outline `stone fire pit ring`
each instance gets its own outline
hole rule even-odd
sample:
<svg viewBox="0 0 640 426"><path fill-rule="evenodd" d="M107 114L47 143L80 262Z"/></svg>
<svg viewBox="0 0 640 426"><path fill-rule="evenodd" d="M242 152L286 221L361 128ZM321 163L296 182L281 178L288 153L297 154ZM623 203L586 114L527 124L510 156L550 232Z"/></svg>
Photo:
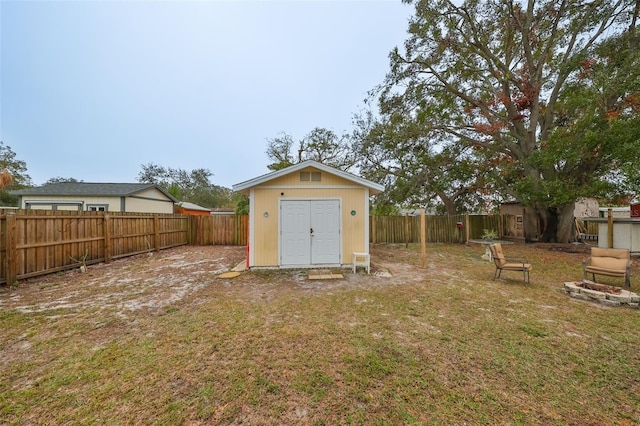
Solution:
<svg viewBox="0 0 640 426"><path fill-rule="evenodd" d="M599 303L603 305L614 307L621 306L626 306L638 309L640 306L640 295L621 288L602 284L598 284L588 280L584 280L580 282L564 282L564 288L570 297L582 300Z"/></svg>

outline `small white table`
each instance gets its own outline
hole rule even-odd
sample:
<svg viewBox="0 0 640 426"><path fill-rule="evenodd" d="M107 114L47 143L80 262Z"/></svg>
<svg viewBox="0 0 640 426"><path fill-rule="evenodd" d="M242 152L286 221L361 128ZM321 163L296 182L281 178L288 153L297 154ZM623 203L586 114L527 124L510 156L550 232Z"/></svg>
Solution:
<svg viewBox="0 0 640 426"><path fill-rule="evenodd" d="M494 261L493 260L491 251L489 247L491 244L495 244L497 243L502 245L506 245L513 244L513 241L501 240L492 240L476 239L472 239L467 242L478 244L481 244L485 249L485 254L481 256L484 260L486 258L490 262Z"/></svg>
<svg viewBox="0 0 640 426"><path fill-rule="evenodd" d="M370 254L361 252L353 252L352 264L353 272L354 273L356 272L356 268L359 266L366 268L367 274L370 274Z"/></svg>

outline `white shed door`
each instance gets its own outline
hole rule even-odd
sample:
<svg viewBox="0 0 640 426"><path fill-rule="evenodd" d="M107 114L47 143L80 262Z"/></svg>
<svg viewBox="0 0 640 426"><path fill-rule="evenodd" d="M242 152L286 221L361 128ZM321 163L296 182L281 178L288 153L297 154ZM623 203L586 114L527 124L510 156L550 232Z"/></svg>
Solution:
<svg viewBox="0 0 640 426"><path fill-rule="evenodd" d="M280 261L281 265L301 265L340 264L340 207L339 200L281 201L281 239L280 243L281 257Z"/></svg>

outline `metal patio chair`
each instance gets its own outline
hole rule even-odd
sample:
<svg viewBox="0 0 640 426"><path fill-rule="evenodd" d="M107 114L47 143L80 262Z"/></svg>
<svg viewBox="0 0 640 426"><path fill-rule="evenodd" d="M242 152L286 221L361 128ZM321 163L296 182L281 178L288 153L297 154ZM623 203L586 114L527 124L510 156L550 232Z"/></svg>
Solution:
<svg viewBox="0 0 640 426"><path fill-rule="evenodd" d="M523 279L526 283L530 282L529 275L533 265L525 259L506 258L503 252L501 244L496 243L489 246L496 269L493 280L495 280L500 277L502 270L513 271L523 272Z"/></svg>

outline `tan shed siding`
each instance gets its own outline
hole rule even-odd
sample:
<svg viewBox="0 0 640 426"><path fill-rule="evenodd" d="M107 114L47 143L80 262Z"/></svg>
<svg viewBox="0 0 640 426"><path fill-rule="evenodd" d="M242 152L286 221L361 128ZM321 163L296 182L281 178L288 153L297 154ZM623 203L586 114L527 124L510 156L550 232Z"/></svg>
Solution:
<svg viewBox="0 0 640 426"><path fill-rule="evenodd" d="M341 254L341 264L351 264L351 254L355 251L365 251L365 223L366 219L365 202L365 188L356 186L343 179L323 173L321 186L331 185L333 188L310 188L311 184L315 184L319 182L299 182L299 175L295 173L290 176L285 176L275 182L269 182L268 188L254 188L253 210L254 218L253 266L279 266L279 209L281 200L288 200L339 199L341 203L341 235L342 239ZM269 212L268 218L264 216L264 212ZM351 211L355 211L356 215L351 215Z"/></svg>
<svg viewBox="0 0 640 426"><path fill-rule="evenodd" d="M365 240L365 225L367 218L366 212L363 210L365 191L363 187L359 189L349 191L348 196L343 199L343 208L342 212L343 222L343 241L342 264L350 264L352 261L352 252L359 252L368 251L363 244ZM351 215L352 209L357 214Z"/></svg>
<svg viewBox="0 0 640 426"><path fill-rule="evenodd" d="M279 263L279 248L278 244L279 218L279 208L280 190L262 190L257 187L254 191L254 203L252 207L254 219L253 225L254 247L249 247L253 252L253 256L254 266L277 266ZM268 217L264 217L264 212L268 212Z"/></svg>

